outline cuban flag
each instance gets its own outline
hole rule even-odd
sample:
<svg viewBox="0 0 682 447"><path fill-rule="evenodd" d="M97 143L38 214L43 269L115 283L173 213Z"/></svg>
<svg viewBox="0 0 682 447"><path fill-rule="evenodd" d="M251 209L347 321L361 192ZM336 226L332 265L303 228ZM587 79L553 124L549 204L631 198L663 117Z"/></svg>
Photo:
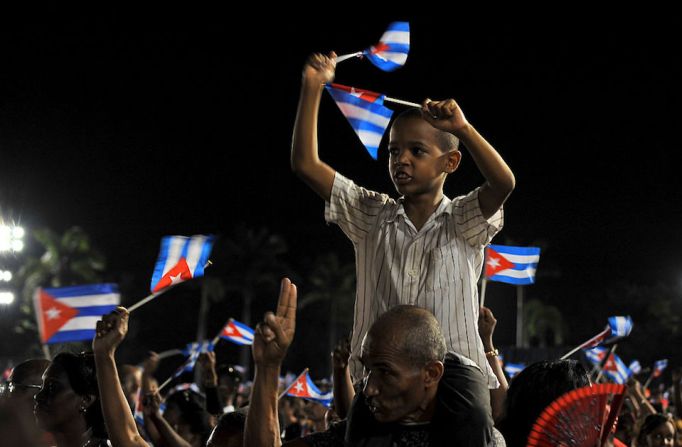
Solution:
<svg viewBox="0 0 682 447"><path fill-rule="evenodd" d="M535 281L535 275L540 254L540 248L536 247L521 247L497 245L492 245L486 246L486 260L485 275L488 280L502 282L517 285L522 285L533 284Z"/></svg>
<svg viewBox="0 0 682 447"><path fill-rule="evenodd" d="M378 43L364 51L363 55L367 57L370 62L383 71L393 71L403 66L406 62L409 51L410 43L410 35L409 22L394 22L390 24Z"/></svg>
<svg viewBox="0 0 682 447"><path fill-rule="evenodd" d="M631 316L613 316L608 318L608 321L610 332L611 337L616 338L620 338L628 336L632 330L633 326L633 322Z"/></svg>
<svg viewBox="0 0 682 447"><path fill-rule="evenodd" d="M298 397L314 401L320 403L329 408L333 399L333 394L331 391L324 394L320 391L311 379L307 371L306 371L298 377L297 380L290 385L286 394L287 396Z"/></svg>
<svg viewBox="0 0 682 447"><path fill-rule="evenodd" d="M180 236L167 236L162 238L160 250L151 282L151 292L156 293L168 287L193 278L203 276L204 270L213 246L214 236L195 235L190 237Z"/></svg>
<svg viewBox="0 0 682 447"><path fill-rule="evenodd" d="M372 158L376 161L378 154L378 148L384 133L390 121L393 111L383 105L385 95L338 84L326 84L325 87L332 97L341 111L347 119Z"/></svg>
<svg viewBox="0 0 682 447"><path fill-rule="evenodd" d="M634 374L638 374L641 372L642 368L640 362L637 360L633 360L628 367L632 372Z"/></svg>
<svg viewBox="0 0 682 447"><path fill-rule="evenodd" d="M120 303L120 294L117 284L106 283L88 285L54 288L38 288L34 295L34 304L42 344L48 344L92 340L95 335L96 322L115 309Z"/></svg>
<svg viewBox="0 0 682 447"><path fill-rule="evenodd" d="M654 364L654 370L651 377L655 378L660 377L662 374L663 370L665 370L668 364L668 360L667 359L663 359L661 360L657 360Z"/></svg>
<svg viewBox="0 0 682 447"><path fill-rule="evenodd" d="M176 378L186 372L192 372L200 354L204 352L212 352L214 349L214 344L209 339L208 341L191 343L181 350L183 354L188 357L186 360L178 369L174 374Z"/></svg>
<svg viewBox="0 0 682 447"><path fill-rule="evenodd" d="M618 356L612 353L604 364L602 372L607 377L618 384L625 384L627 380L633 373ZM601 346L584 351L585 355L588 360L596 366L600 365L606 355L610 350Z"/></svg>
<svg viewBox="0 0 682 447"><path fill-rule="evenodd" d="M230 319L219 335L220 338L227 340L240 345L249 345L253 344L254 336L254 330L244 324L234 320L235 319Z"/></svg>
<svg viewBox="0 0 682 447"><path fill-rule="evenodd" d="M504 367L504 371L506 372L510 379L512 379L524 369L525 369L526 365L522 363L507 363Z"/></svg>

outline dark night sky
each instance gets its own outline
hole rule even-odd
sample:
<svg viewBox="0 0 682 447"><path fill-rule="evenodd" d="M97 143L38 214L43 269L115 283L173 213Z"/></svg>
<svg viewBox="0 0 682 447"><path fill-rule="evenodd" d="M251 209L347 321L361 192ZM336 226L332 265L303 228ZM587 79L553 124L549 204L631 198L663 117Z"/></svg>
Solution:
<svg viewBox="0 0 682 447"><path fill-rule="evenodd" d="M48 226L60 231L76 223L86 229L109 259L110 271L129 271L146 286L161 235L211 232L228 236L236 222L267 226L287 238L291 258L307 258L329 248L352 260L352 247L337 228L324 225L322 202L288 171L288 154L302 63L309 52L333 49L340 53L360 50L378 39L388 22L406 17L369 17L325 19L319 23L209 14L173 14L171 19L132 20L120 12L68 14L57 10L21 17L3 16L0 20L0 210L28 227ZM460 23L441 17L410 18L412 47L407 65L395 73L383 73L365 61L346 61L337 69L337 81L419 103L424 98L456 97L470 122L498 149L516 174L517 188L507 203L505 229L494 241L519 245L542 244L541 268L563 273L539 289L550 303L575 301L577 309L590 305L580 300L580 293L615 280L682 283L682 239L678 234L682 211L682 189L677 167L682 99L682 59L679 47L680 18L662 14L654 23L606 22L604 18L551 20L541 24L528 19ZM369 187L394 194L386 169L386 154L372 162L329 97L324 96L320 120L321 157L344 174ZM446 186L448 196L463 194L483 181L469 156Z"/></svg>

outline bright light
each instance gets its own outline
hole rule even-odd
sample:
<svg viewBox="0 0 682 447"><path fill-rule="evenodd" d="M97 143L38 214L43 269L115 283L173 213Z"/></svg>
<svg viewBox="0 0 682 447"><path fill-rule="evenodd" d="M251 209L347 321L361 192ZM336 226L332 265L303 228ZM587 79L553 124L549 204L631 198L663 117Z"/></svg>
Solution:
<svg viewBox="0 0 682 447"><path fill-rule="evenodd" d="M19 252L23 250L24 246L24 242L20 240L16 240L16 239L12 241L12 250L16 252Z"/></svg>
<svg viewBox="0 0 682 447"><path fill-rule="evenodd" d="M12 277L12 273L9 271L0 271L0 281L4 281L7 282L11 281Z"/></svg>
<svg viewBox="0 0 682 447"><path fill-rule="evenodd" d="M12 237L16 239L23 239L23 238L25 235L25 230L21 227L17 226L12 229Z"/></svg>
<svg viewBox="0 0 682 447"><path fill-rule="evenodd" d="M13 303L15 298L14 294L12 292L6 291L0 291L0 305L8 305Z"/></svg>
<svg viewBox="0 0 682 447"><path fill-rule="evenodd" d="M9 226L4 224L0 224L0 252L12 251L17 252L22 251L24 247L23 239L25 235L25 232L24 228L17 226Z"/></svg>

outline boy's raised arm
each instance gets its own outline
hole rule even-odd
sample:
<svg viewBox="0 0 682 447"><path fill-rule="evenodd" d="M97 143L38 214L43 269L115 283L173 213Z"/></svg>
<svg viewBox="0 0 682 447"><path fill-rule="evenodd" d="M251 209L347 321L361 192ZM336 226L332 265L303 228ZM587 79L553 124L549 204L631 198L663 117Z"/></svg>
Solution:
<svg viewBox="0 0 682 447"><path fill-rule="evenodd" d="M452 98L444 101L434 101L426 100L423 105L422 112L424 118L435 127L453 134L461 141L468 150L478 168L486 180L479 192L479 205L484 218L488 219L501 207L515 186L515 178L510 168L493 146L482 137L473 126L469 124L456 102Z"/></svg>
<svg viewBox="0 0 682 447"><path fill-rule="evenodd" d="M335 72L335 55L332 51L328 56L317 53L310 56L306 62L303 69L301 90L294 129L291 154L291 169L326 201L330 201L335 172L330 166L320 160L318 156L317 127L317 119L320 101L324 84L333 80Z"/></svg>

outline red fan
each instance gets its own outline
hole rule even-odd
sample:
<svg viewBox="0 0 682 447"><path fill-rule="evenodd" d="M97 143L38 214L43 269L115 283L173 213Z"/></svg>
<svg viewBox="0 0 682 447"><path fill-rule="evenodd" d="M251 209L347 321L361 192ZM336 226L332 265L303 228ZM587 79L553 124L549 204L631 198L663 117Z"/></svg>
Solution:
<svg viewBox="0 0 682 447"><path fill-rule="evenodd" d="M604 383L573 390L561 396L546 408L536 421L530 432L527 446L532 447L551 447L560 446L583 447L599 447L603 446L616 420L625 396L626 386L610 383Z"/></svg>

